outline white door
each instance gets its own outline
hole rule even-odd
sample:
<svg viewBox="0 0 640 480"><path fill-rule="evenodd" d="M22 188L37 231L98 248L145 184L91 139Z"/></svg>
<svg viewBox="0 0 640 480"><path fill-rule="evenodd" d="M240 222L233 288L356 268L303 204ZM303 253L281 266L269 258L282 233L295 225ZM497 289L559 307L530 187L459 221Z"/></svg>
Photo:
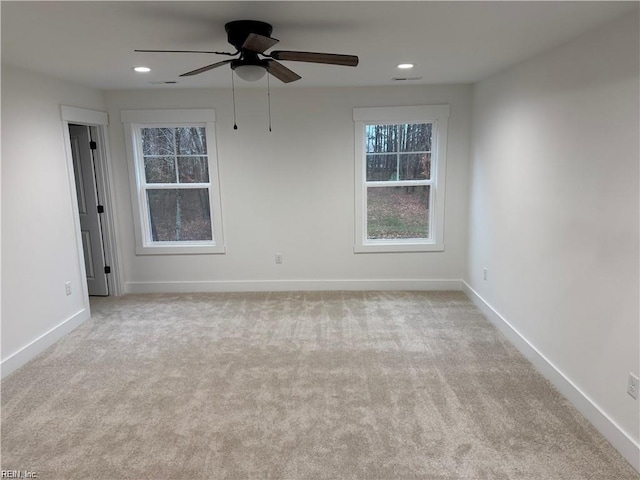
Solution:
<svg viewBox="0 0 640 480"><path fill-rule="evenodd" d="M104 251L99 208L99 200L96 183L94 160L92 147L96 148L90 137L90 127L81 125L69 125L69 129L78 203L80 222L88 289L89 295L108 296L108 290L107 275L105 269Z"/></svg>

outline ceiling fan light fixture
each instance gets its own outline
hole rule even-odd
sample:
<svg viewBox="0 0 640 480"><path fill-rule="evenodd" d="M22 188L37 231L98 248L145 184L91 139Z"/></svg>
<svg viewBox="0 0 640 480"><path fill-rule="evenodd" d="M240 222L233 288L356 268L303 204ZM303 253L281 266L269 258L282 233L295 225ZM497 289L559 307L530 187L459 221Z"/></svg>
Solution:
<svg viewBox="0 0 640 480"><path fill-rule="evenodd" d="M234 68L235 73L243 80L252 82L257 81L264 77L267 71L265 67L260 65L239 65Z"/></svg>

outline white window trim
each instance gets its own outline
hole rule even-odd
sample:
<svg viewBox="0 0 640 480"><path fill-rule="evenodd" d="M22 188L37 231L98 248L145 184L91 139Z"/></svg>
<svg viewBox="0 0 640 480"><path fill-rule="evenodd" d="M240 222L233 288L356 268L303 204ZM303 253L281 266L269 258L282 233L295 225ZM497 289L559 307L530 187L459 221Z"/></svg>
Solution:
<svg viewBox="0 0 640 480"><path fill-rule="evenodd" d="M124 126L124 130L128 161L136 243L136 254L141 255L168 254L224 254L225 249L222 223L220 186L215 131L215 111L211 109L178 109L174 110L121 110L121 120ZM139 159L137 133L139 126L179 126L183 124L204 124L206 129L210 183L209 192L213 234L213 241L157 242L151 242L148 230L147 207L142 198L143 190L141 186L144 173L142 163Z"/></svg>
<svg viewBox="0 0 640 480"><path fill-rule="evenodd" d="M425 106L389 107L354 108L353 117L355 128L355 234L354 253L403 252L416 252L445 251L444 232L446 157L448 122L450 111L450 105L429 105ZM430 227L431 239L407 239L391 240L366 238L366 168L365 125L373 123L389 124L398 123L433 123L432 152L432 182L425 183L431 185L430 192L431 223ZM390 185L402 185L403 181L388 183Z"/></svg>

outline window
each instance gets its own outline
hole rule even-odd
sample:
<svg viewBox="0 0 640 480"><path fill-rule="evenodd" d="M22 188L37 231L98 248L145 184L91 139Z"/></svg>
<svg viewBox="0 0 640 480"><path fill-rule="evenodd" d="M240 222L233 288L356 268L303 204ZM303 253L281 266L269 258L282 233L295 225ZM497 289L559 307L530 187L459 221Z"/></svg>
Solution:
<svg viewBox="0 0 640 480"><path fill-rule="evenodd" d="M132 194L135 212L136 254L215 253L224 253L221 216L220 197L214 126L215 114L213 110L130 110L121 112L121 118L124 124L129 160Z"/></svg>
<svg viewBox="0 0 640 480"><path fill-rule="evenodd" d="M449 105L363 108L354 108L355 136L355 189L356 223L354 252L444 251L444 199L447 127L449 112Z"/></svg>

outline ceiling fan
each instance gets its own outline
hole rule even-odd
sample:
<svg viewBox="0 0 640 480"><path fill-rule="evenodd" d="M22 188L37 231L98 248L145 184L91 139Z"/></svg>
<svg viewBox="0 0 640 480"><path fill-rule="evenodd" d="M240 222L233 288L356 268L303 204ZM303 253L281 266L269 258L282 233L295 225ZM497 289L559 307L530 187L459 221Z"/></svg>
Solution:
<svg viewBox="0 0 640 480"><path fill-rule="evenodd" d="M134 50L138 52L183 53L200 53L224 55L238 58L224 60L181 74L182 77L195 75L229 64L232 70L245 80L250 81L255 81L261 78L267 72L285 83L289 83L300 79L301 77L278 61L293 61L357 67L359 60L357 56L326 53L278 50L272 51L268 54L264 52L280 41L270 36L273 29L271 25L265 22L250 20L231 21L225 25L228 42L237 50L233 52L198 51L188 50Z"/></svg>

